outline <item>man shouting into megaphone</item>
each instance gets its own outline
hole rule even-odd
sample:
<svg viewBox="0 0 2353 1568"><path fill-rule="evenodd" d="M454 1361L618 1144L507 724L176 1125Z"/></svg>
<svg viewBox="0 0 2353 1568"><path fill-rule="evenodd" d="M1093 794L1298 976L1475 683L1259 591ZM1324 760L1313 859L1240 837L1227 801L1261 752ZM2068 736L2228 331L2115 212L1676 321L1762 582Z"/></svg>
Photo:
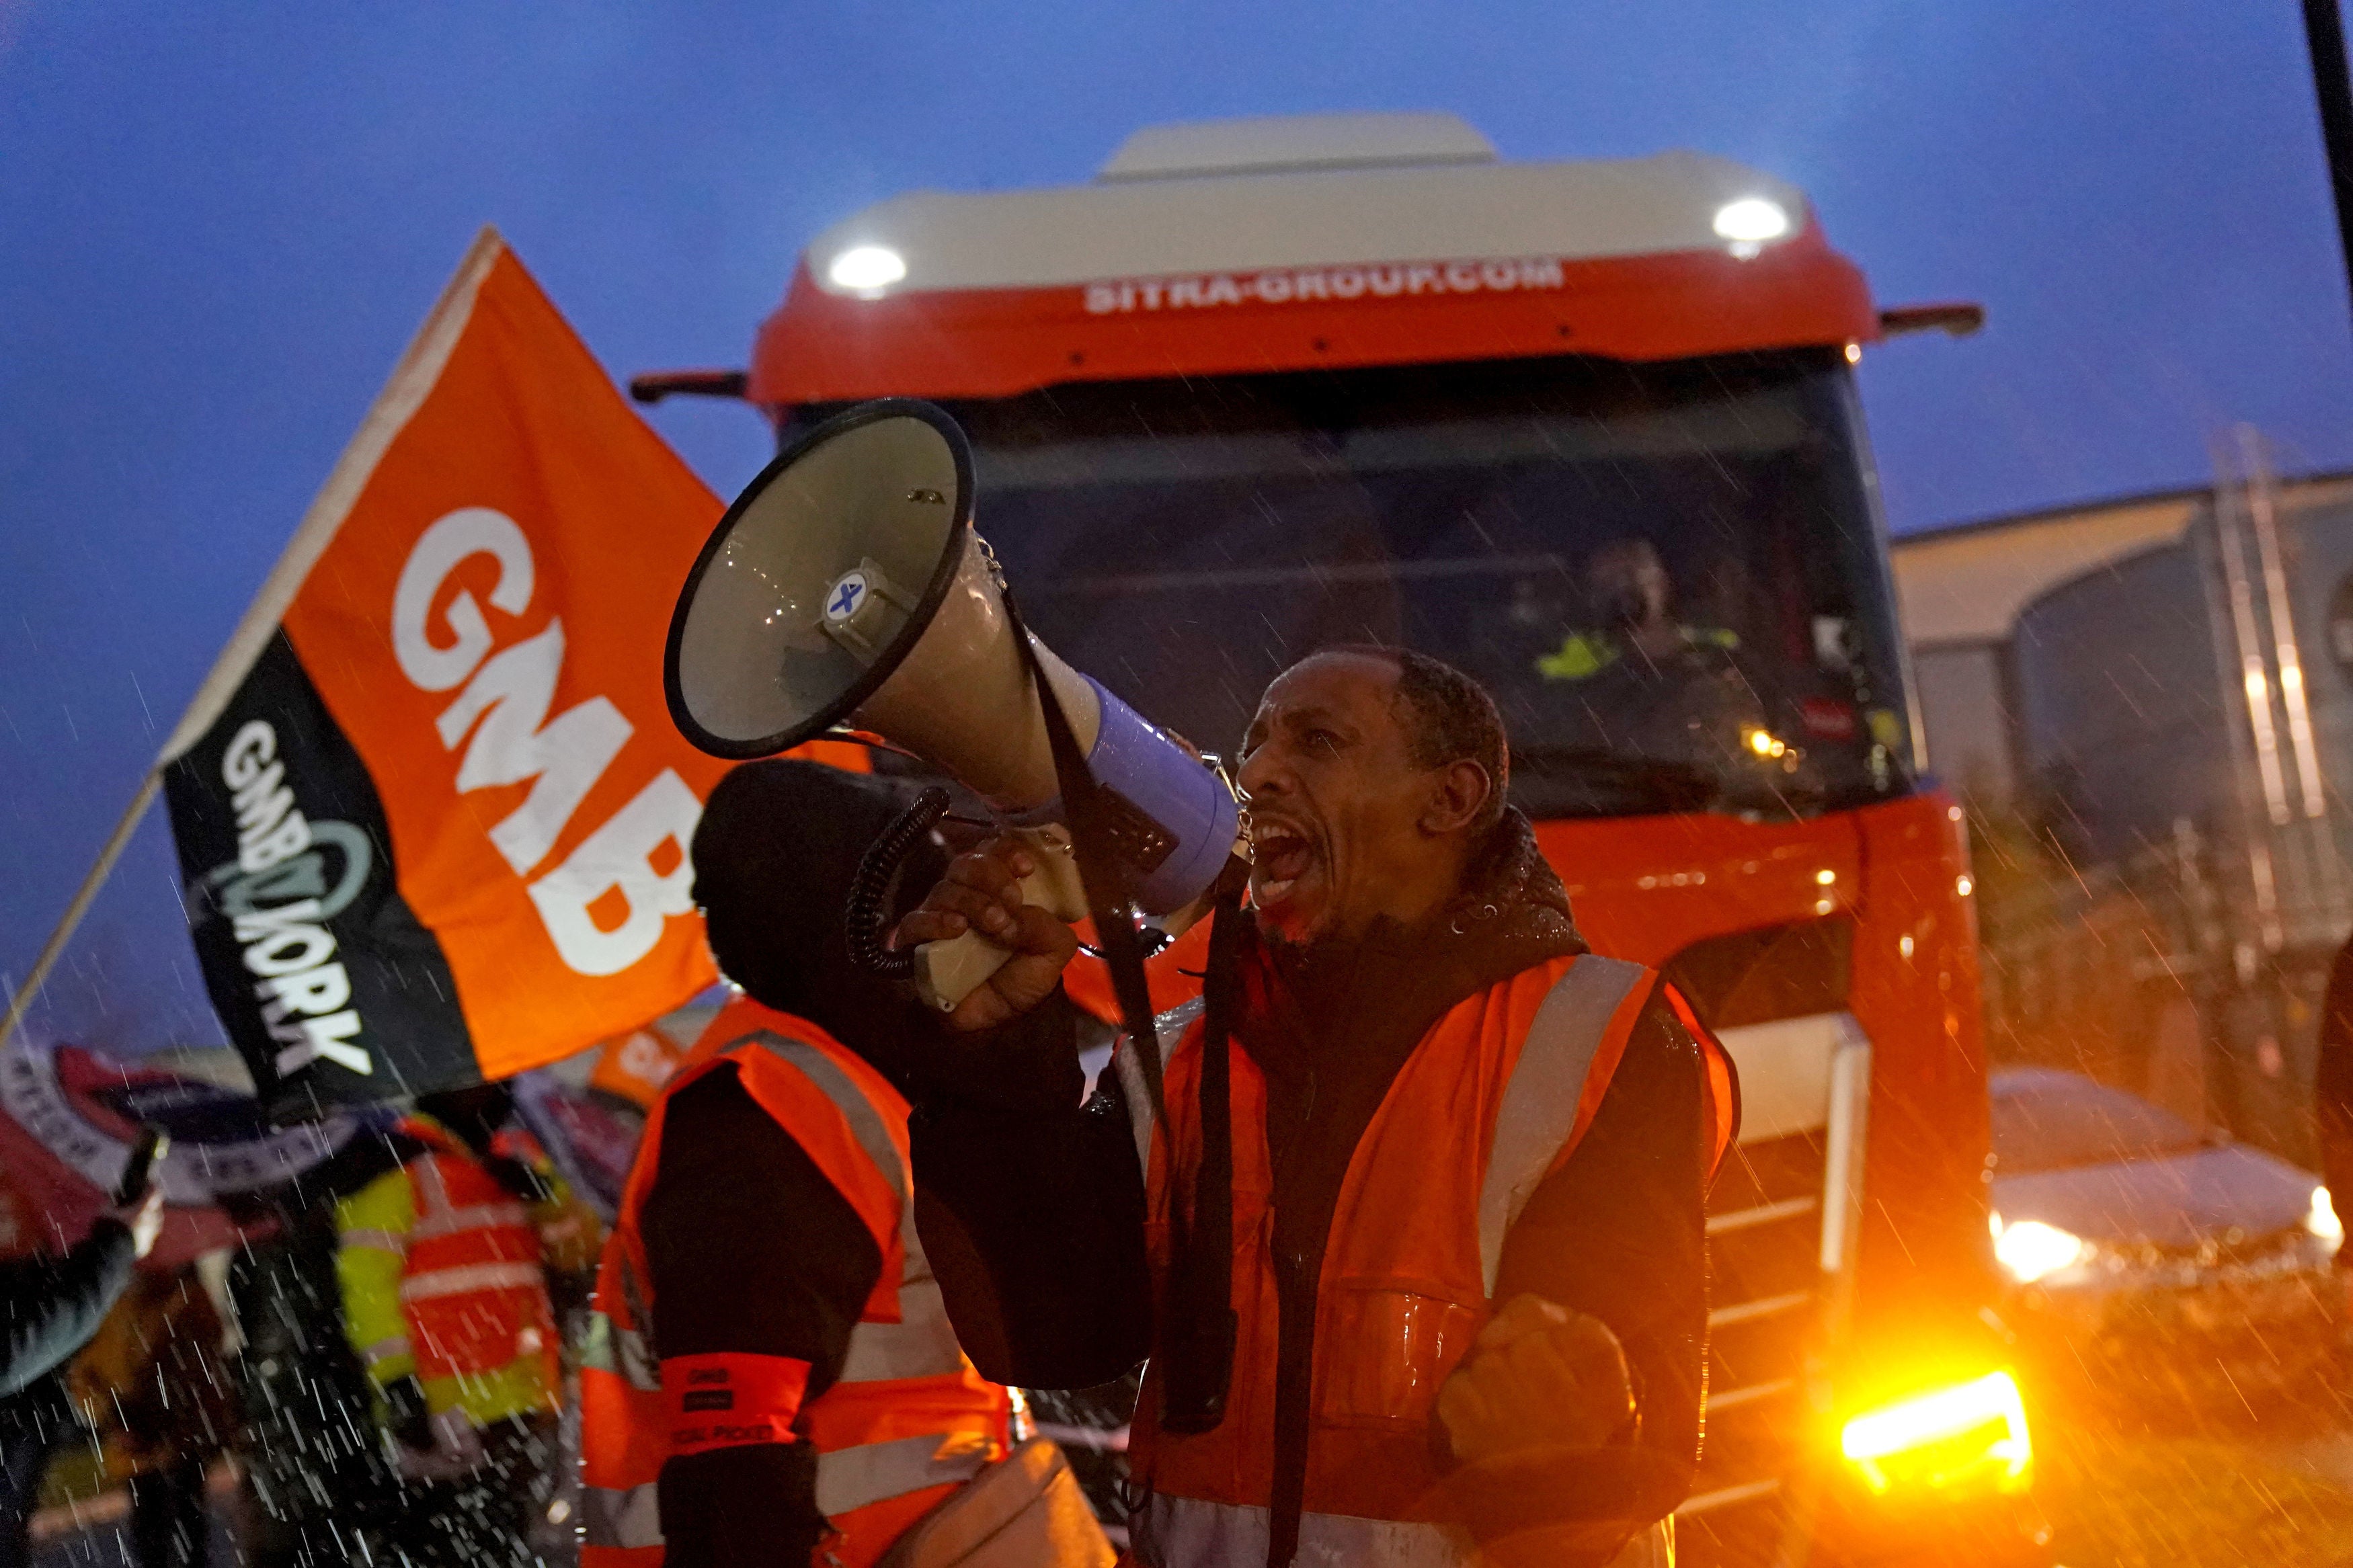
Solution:
<svg viewBox="0 0 2353 1568"><path fill-rule="evenodd" d="M1083 1106L1074 1010L1060 988L1074 934L1018 891L1029 852L1009 840L961 858L895 934L902 946L978 931L1017 955L949 1014L912 1133L919 1182L937 1202L923 1229L965 1344L987 1376L1038 1386L1088 1386L1153 1361L1134 1423L1134 1552L1155 1568L1668 1562L1668 1519L1695 1473L1705 1346L1703 1194L1737 1117L1730 1064L1674 992L1648 969L1589 954L1525 818L1504 804L1509 752L1494 702L1466 675L1408 650L1348 647L1303 660L1265 691L1240 755L1253 848L1250 920L1229 942L1216 1058L1198 1010L1160 1028L1167 1125L1157 1125L1132 1038ZM1231 1169L1229 1318L1179 1282L1200 1276L1187 1238L1223 1231L1204 1215ZM1228 1081L1228 1117L1203 1114L1203 1081Z"/></svg>

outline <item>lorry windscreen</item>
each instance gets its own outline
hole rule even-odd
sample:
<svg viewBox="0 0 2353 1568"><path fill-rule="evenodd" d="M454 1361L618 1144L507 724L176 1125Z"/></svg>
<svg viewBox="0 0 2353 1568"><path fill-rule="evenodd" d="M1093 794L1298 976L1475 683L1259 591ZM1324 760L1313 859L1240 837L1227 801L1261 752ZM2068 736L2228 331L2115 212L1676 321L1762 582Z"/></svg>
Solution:
<svg viewBox="0 0 2353 1568"><path fill-rule="evenodd" d="M1402 643L1453 663L1486 683L1502 706L1513 745L1513 798L1538 818L1698 810L1799 816L1886 798L1907 788L1910 752L1886 570L1851 383L1836 354L1804 353L1642 365L1583 358L1060 386L1027 396L955 407L976 442L978 527L996 550L1034 628L1058 651L1155 719L1210 750L1232 752L1268 679L1310 650L1338 642Z"/></svg>

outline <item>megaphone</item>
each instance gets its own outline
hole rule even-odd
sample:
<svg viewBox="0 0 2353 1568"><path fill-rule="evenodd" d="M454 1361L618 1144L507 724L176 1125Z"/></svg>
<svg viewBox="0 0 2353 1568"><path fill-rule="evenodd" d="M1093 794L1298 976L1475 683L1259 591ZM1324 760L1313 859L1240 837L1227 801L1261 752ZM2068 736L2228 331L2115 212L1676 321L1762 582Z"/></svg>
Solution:
<svg viewBox="0 0 2353 1568"><path fill-rule="evenodd" d="M1050 689L1095 782L1133 900L1146 915L1172 917L1198 907L1217 884L1239 842L1239 808L1232 789L1199 758L1032 637L1025 656L992 552L972 527L974 488L969 444L947 413L920 400L889 399L861 405L819 426L777 458L737 497L700 553L672 616L665 656L665 694L678 729L702 752L734 760L774 755L845 725L874 733L937 766L986 799L1003 823L1047 851L1024 893L1067 921L1088 909L1061 823L1065 812L1039 685ZM925 946L916 963L917 986L934 1005L951 1009L1008 956L976 933Z"/></svg>

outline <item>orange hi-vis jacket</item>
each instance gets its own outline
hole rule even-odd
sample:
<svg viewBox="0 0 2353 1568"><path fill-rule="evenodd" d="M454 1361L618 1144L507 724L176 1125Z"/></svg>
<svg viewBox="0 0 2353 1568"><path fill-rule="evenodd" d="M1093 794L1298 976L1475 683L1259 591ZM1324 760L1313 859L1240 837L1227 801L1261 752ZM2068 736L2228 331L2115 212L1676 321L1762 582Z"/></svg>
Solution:
<svg viewBox="0 0 2353 1568"><path fill-rule="evenodd" d="M508 1415L554 1412L559 1392L558 1341L543 1272L541 1237L525 1205L493 1177L463 1142L427 1117L412 1115L400 1121L398 1131L426 1147L426 1152L337 1205L346 1329L380 1388L410 1373L418 1378L432 1413L461 1408L480 1426Z"/></svg>
<svg viewBox="0 0 2353 1568"><path fill-rule="evenodd" d="M1657 981L1651 970L1590 955L1553 959L1460 1001L1432 1026L1397 1076L1353 1154L1330 1226L1316 1310L1305 1486L1297 1563L1368 1568L1454 1568L1479 1561L1470 1534L1449 1516L1432 1438L1436 1396L1489 1318L1506 1235L1540 1183L1563 1162L1590 1122ZM1200 1435L1157 1431L1159 1369L1151 1372L1135 1416L1130 1462L1145 1500L1134 1522L1136 1560L1149 1568L1235 1568L1268 1560L1279 1328L1265 1077L1238 1042L1230 1047L1234 1226L1231 1299L1239 1321L1232 1380L1222 1422ZM1147 1173L1147 1237L1155 1273L1165 1282L1171 1265L1170 1136L1154 1127L1139 1069L1124 1040L1116 1058ZM1198 1108L1203 1032L1198 1003L1166 1017L1160 1032L1176 1157L1191 1171L1202 1158ZM1623 1562L1663 1561L1664 1525L1638 1535ZM1728 1104L1728 1079L1709 1100Z"/></svg>
<svg viewBox="0 0 2353 1568"><path fill-rule="evenodd" d="M724 1008L669 1081L652 1111L603 1258L582 1375L584 1568L659 1568L664 1551L657 1485L667 1460L730 1447L808 1440L817 1451L817 1504L839 1533L822 1550L828 1563L866 1568L915 1521L1008 1447L1009 1394L981 1377L961 1352L914 1226L905 1100L868 1063L812 1024L743 998ZM881 1277L852 1333L840 1379L816 1397L806 1397L810 1364L786 1357L747 1354L659 1356L659 1310L638 1226L655 1178L669 1099L724 1061L736 1064L744 1090L790 1134L862 1218L883 1257Z"/></svg>

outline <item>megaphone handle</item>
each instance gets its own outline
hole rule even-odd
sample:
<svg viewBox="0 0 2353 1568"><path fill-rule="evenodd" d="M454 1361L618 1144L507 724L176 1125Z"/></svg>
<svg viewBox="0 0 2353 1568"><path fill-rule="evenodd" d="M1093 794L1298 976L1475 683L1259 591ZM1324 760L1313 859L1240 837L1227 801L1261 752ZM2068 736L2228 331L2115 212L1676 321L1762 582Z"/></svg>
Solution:
<svg viewBox="0 0 2353 1568"><path fill-rule="evenodd" d="M972 929L958 936L920 944L913 952L913 984L924 1004L943 1012L953 1011L964 999L989 979L1013 955L1011 951ZM1024 904L1040 906L1066 923L1082 918L1087 911L1083 889L1067 847L1046 832L1021 828L1011 835L1027 845L1038 868L1019 882Z"/></svg>
<svg viewBox="0 0 2353 1568"><path fill-rule="evenodd" d="M970 930L956 937L923 943L915 949L913 979L918 994L927 1005L944 1013L953 1011L967 995L983 984L1013 956L1010 951Z"/></svg>

